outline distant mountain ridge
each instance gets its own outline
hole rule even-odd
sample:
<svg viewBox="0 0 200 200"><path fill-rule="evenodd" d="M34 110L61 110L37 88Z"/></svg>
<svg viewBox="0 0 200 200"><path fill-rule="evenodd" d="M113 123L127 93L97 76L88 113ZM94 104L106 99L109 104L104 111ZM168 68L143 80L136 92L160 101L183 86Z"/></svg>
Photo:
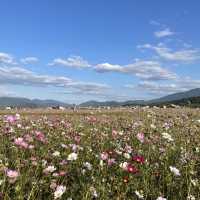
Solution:
<svg viewBox="0 0 200 200"><path fill-rule="evenodd" d="M113 101L106 101L104 102L92 101L85 102L81 104L79 105L85 107L91 106L93 107L106 106L126 106L131 105L129 106L142 105L150 105L157 104L174 102L184 100L185 103L187 101L185 100L195 97L200 97L200 88L196 88L185 92L181 92L172 94L159 98L151 100L146 101L142 100L133 100L121 102ZM179 103L181 102L176 102Z"/></svg>
<svg viewBox="0 0 200 200"><path fill-rule="evenodd" d="M103 102L93 101L88 101L80 104L77 106L84 107L104 107L108 106L112 107L123 106L147 105L153 105L166 103L169 104L170 102L174 102L182 105L182 102L186 103L187 102L191 100L196 102L200 99L199 98L193 99L190 98L196 97L200 97L200 88L196 88L185 92L182 92L169 95L159 98L147 101L141 100L133 100L120 102L116 101L107 101ZM74 105L58 101L49 99L45 100L36 99L32 99L16 97L0 97L0 107L5 107L9 106L18 107L29 107L33 108L42 107L48 107L57 106L70 107Z"/></svg>
<svg viewBox="0 0 200 200"><path fill-rule="evenodd" d="M114 101L106 101L102 102L96 101L89 101L79 104L80 107L90 107L88 106L95 107L110 106L116 107L119 106L138 105L142 105L145 104L145 101L143 100L131 100L122 102Z"/></svg>
<svg viewBox="0 0 200 200"><path fill-rule="evenodd" d="M153 103L149 105L151 106L165 106L163 105L173 107L173 105L180 106L198 107L200 107L200 96L196 97L194 97L186 98L178 100L175 100L167 102L165 101L166 102Z"/></svg>
<svg viewBox="0 0 200 200"><path fill-rule="evenodd" d="M32 100L27 98L15 97L0 97L0 106L3 107L11 106L16 107L29 107L33 108L38 107L45 107L58 106L62 106L67 107L71 105L69 104L54 100L46 100L34 99Z"/></svg>
<svg viewBox="0 0 200 200"><path fill-rule="evenodd" d="M173 94L168 95L157 99L155 99L148 101L149 103L164 102L174 101L178 100L185 99L193 97L199 97L200 95L200 88L195 88L197 89L193 89L185 92L181 92Z"/></svg>

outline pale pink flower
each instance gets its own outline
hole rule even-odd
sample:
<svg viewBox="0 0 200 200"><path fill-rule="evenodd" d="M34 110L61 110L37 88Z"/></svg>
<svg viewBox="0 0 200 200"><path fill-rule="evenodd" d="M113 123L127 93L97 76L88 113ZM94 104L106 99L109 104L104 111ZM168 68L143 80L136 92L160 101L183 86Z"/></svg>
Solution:
<svg viewBox="0 0 200 200"><path fill-rule="evenodd" d="M34 149L36 147L33 145L29 145L28 148L30 149Z"/></svg>
<svg viewBox="0 0 200 200"><path fill-rule="evenodd" d="M54 193L54 199L56 199L61 198L63 194L66 190L66 187L62 185L58 185L56 188L56 191Z"/></svg>
<svg viewBox="0 0 200 200"><path fill-rule="evenodd" d="M118 134L116 130L112 130L112 134L113 138L117 137Z"/></svg>
<svg viewBox="0 0 200 200"><path fill-rule="evenodd" d="M27 134L24 136L24 139L28 142L33 142L33 139L31 135Z"/></svg>
<svg viewBox="0 0 200 200"><path fill-rule="evenodd" d="M17 179L19 175L19 172L15 170L12 170L8 169L7 171L6 169L6 174L9 179L10 184L11 183L14 183Z"/></svg>
<svg viewBox="0 0 200 200"><path fill-rule="evenodd" d="M101 156L101 160L107 160L108 158L108 153L107 152L103 152L102 154L101 152L100 158Z"/></svg>
<svg viewBox="0 0 200 200"><path fill-rule="evenodd" d="M6 121L10 123L14 123L16 121L16 117L12 115L8 115L7 117L6 115Z"/></svg>
<svg viewBox="0 0 200 200"><path fill-rule="evenodd" d="M144 143L144 138L145 140L144 133L138 133L136 136L138 140L142 143Z"/></svg>
<svg viewBox="0 0 200 200"><path fill-rule="evenodd" d="M14 140L14 144L21 147L26 149L27 147L28 149L28 143L26 143L22 137L19 137Z"/></svg>
<svg viewBox="0 0 200 200"><path fill-rule="evenodd" d="M43 170L43 171L45 174L54 172L56 169L54 166L48 166L48 167Z"/></svg>
<svg viewBox="0 0 200 200"><path fill-rule="evenodd" d="M14 170L7 170L6 173L7 177L12 178L17 178L19 175L18 171Z"/></svg>
<svg viewBox="0 0 200 200"><path fill-rule="evenodd" d="M44 143L46 142L46 140L45 135L41 132L40 131L36 131L36 133L35 131L36 139Z"/></svg>
<svg viewBox="0 0 200 200"><path fill-rule="evenodd" d="M116 163L114 158L110 158L112 159L108 159L107 163L108 161L108 166L110 166L114 164L115 163Z"/></svg>
<svg viewBox="0 0 200 200"><path fill-rule="evenodd" d="M75 136L74 140L78 143L80 143L81 137L79 136Z"/></svg>

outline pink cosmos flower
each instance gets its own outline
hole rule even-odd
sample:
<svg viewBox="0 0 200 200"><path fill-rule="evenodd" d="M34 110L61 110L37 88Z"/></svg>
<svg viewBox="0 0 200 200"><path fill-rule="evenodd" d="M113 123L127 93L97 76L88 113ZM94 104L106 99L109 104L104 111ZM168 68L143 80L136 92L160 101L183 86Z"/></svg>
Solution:
<svg viewBox="0 0 200 200"><path fill-rule="evenodd" d="M59 176L65 176L66 174L66 172L64 171L59 171Z"/></svg>
<svg viewBox="0 0 200 200"><path fill-rule="evenodd" d="M88 117L90 116L88 116L86 119L89 121L87 122L94 123L97 121L97 118L93 116Z"/></svg>
<svg viewBox="0 0 200 200"><path fill-rule="evenodd" d="M6 121L10 123L14 123L16 121L16 117L12 115L8 115L6 118Z"/></svg>
<svg viewBox="0 0 200 200"><path fill-rule="evenodd" d="M107 160L108 158L108 153L107 152L103 152L102 154L101 152L100 158L101 156L101 160Z"/></svg>
<svg viewBox="0 0 200 200"><path fill-rule="evenodd" d="M16 170L7 170L6 173L7 177L12 178L16 178L20 175L19 174Z"/></svg>
<svg viewBox="0 0 200 200"><path fill-rule="evenodd" d="M36 131L36 133L35 131L36 139L44 143L46 142L46 140L45 135L41 132L40 131Z"/></svg>
<svg viewBox="0 0 200 200"><path fill-rule="evenodd" d="M110 166L114 164L115 163L116 163L114 158L110 158L112 159L108 159L107 163L108 161L108 166Z"/></svg>
<svg viewBox="0 0 200 200"><path fill-rule="evenodd" d="M22 137L19 137L14 140L14 144L22 148L23 148L27 149L28 147L28 143L26 143Z"/></svg>
<svg viewBox="0 0 200 200"><path fill-rule="evenodd" d="M6 175L9 179L10 184L11 183L14 183L17 179L19 175L19 172L15 170L11 170L10 169L6 170Z"/></svg>
<svg viewBox="0 0 200 200"><path fill-rule="evenodd" d="M30 145L29 144L28 149L34 149L36 147L34 145Z"/></svg>
<svg viewBox="0 0 200 200"><path fill-rule="evenodd" d="M145 140L144 135L144 133L138 133L136 136L138 140L142 143L144 143L144 138Z"/></svg>
<svg viewBox="0 0 200 200"><path fill-rule="evenodd" d="M31 135L28 134L27 133L24 137L27 142L33 142L33 139Z"/></svg>
<svg viewBox="0 0 200 200"><path fill-rule="evenodd" d="M75 136L74 140L78 143L80 143L81 137L79 136Z"/></svg>
<svg viewBox="0 0 200 200"><path fill-rule="evenodd" d="M133 150L131 146L127 145L126 144L125 151L128 153L132 153Z"/></svg>
<svg viewBox="0 0 200 200"><path fill-rule="evenodd" d="M112 137L115 138L116 138L118 134L116 130L112 130Z"/></svg>

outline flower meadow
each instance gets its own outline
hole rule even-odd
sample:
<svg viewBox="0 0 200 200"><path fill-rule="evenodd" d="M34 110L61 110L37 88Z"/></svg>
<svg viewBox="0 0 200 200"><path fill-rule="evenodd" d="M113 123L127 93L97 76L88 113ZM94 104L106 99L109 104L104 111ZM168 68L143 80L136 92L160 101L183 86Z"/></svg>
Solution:
<svg viewBox="0 0 200 200"><path fill-rule="evenodd" d="M0 119L0 199L11 200L43 200L53 199L76 200L93 200L97 199L104 200L137 200L141 199L148 200L200 200L200 110L185 108L145 108L126 109L96 110L61 111L49 112L45 111L24 111L5 113L1 112Z"/></svg>

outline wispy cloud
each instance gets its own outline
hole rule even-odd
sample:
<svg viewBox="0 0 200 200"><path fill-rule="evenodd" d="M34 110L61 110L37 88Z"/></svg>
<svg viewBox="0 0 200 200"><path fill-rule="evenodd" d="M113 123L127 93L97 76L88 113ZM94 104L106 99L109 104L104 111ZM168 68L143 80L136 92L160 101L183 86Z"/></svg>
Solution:
<svg viewBox="0 0 200 200"><path fill-rule="evenodd" d="M149 24L152 25L156 26L160 26L161 24L161 23L155 20L150 20Z"/></svg>
<svg viewBox="0 0 200 200"><path fill-rule="evenodd" d="M171 28L165 28L165 29L154 32L155 37L160 38L171 36L175 34L175 32L173 32L169 29Z"/></svg>
<svg viewBox="0 0 200 200"><path fill-rule="evenodd" d="M200 59L200 52L199 50L190 48L190 49L185 48L180 50L175 51L169 48L162 44L155 46L150 44L146 44L144 45L139 45L138 48L149 49L151 49L155 51L160 57L165 59L166 60L172 61L185 62L193 62L199 59Z"/></svg>
<svg viewBox="0 0 200 200"><path fill-rule="evenodd" d="M144 91L150 94L157 95L163 95L175 93L179 92L183 92L191 89L198 88L199 88L200 84L200 80L194 80L190 78L186 78L182 77L183 78L179 78L173 82L169 83L161 83L150 81L144 81L134 85L128 84L130 85L125 85L126 88L142 91Z"/></svg>
<svg viewBox="0 0 200 200"><path fill-rule="evenodd" d="M54 66L58 65L67 67L80 68L86 68L91 66L88 62L88 61L83 59L82 57L78 56L73 56L69 57L65 59L61 58L57 58L52 61L54 62L49 63L50 66Z"/></svg>
<svg viewBox="0 0 200 200"><path fill-rule="evenodd" d="M21 63L26 64L32 64L37 62L40 60L36 57L27 57L20 59Z"/></svg>

